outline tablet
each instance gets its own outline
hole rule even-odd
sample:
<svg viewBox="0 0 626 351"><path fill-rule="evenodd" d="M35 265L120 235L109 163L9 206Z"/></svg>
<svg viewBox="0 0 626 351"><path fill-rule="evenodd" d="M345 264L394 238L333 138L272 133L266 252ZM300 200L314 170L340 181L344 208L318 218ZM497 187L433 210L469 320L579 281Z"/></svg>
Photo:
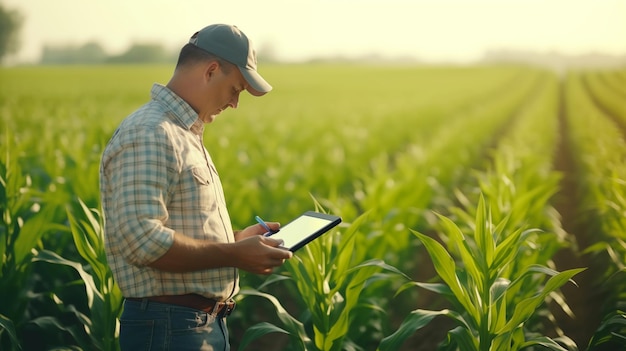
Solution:
<svg viewBox="0 0 626 351"><path fill-rule="evenodd" d="M283 240L283 246L293 252L301 248L337 225L341 222L341 218L337 216L310 211L307 211L292 221L285 225L280 227L280 231L269 235L273 238Z"/></svg>

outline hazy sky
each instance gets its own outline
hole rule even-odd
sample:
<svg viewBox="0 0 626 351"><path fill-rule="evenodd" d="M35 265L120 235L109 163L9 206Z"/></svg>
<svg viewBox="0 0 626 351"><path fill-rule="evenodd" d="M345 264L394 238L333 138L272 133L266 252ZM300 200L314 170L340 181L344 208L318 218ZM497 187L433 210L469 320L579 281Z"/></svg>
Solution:
<svg viewBox="0 0 626 351"><path fill-rule="evenodd" d="M557 50L567 54L592 52L626 55L626 0L291 0L70 0L0 0L7 8L19 10L25 18L21 32L21 49L17 59L33 61L40 57L42 45L83 44L89 41L98 41L111 54L121 53L133 42L160 42L169 49L177 49L184 44L192 33L211 23L230 23L238 26L260 47L272 47L277 57L288 60L299 60L314 56L353 56L374 53L384 56L412 56L430 61L443 60L461 62L480 58L485 50L502 48L541 51Z"/></svg>

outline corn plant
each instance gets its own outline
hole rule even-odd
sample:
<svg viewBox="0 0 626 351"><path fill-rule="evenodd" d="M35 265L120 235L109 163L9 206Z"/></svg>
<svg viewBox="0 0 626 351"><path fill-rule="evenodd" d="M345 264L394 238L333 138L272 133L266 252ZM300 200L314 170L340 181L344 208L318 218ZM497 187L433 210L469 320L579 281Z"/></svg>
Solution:
<svg viewBox="0 0 626 351"><path fill-rule="evenodd" d="M52 231L63 230L62 226L49 221L56 217L53 195L39 190L33 187L29 176L11 156L7 147L4 161L0 160L0 299L0 348L4 350L21 349L18 333L30 320L33 316L33 312L29 310L33 284L36 277L31 261L36 250L42 247L42 237L47 233Z"/></svg>
<svg viewBox="0 0 626 351"><path fill-rule="evenodd" d="M520 228L511 233L505 233L506 219L496 225L492 224L490 211L481 195L477 208L474 233L466 235L449 218L439 215L445 234L455 247L457 260L436 240L418 232L412 231L425 246L442 283L409 282L402 290L411 286L417 286L442 295L450 302L454 309L436 311L419 309L411 312L396 332L382 340L378 350L397 350L408 336L426 325L435 317L441 315L451 318L458 326L448 332L448 337L441 347L445 350L484 351L491 350L496 351L519 350L539 344L553 350L577 350L576 345L567 337L553 338L525 333L524 325L548 296L584 269L572 269L560 273L542 265L528 265L510 278L502 277L501 273L518 258L519 248L528 245L528 236L536 230ZM538 291L524 291L525 297L520 300L511 295L520 293L519 286L524 284L527 278L537 274L550 277Z"/></svg>
<svg viewBox="0 0 626 351"><path fill-rule="evenodd" d="M606 314L589 343L588 350L608 350L609 348L617 350L618 349L626 349L626 303L621 302L615 311Z"/></svg>
<svg viewBox="0 0 626 351"><path fill-rule="evenodd" d="M443 116L448 122L439 128L429 129L430 133L418 136L401 150L393 155L384 154L371 160L370 170L361 175L363 185L358 189L355 201L361 209L371 211L377 225L374 230L387 242L382 245L370 245L373 257L384 257L385 261L395 266L411 264L413 255L410 248L414 247L410 236L403 235L407 228L422 227L427 226L428 208L441 206L443 202L447 202L456 183L465 176L466 169L478 159L491 137L517 107L522 99L532 90L536 74L532 72L519 79L514 89L499 90L497 101L485 106L479 101L471 101L454 107L450 116ZM474 128L475 124L480 124L482 128Z"/></svg>
<svg viewBox="0 0 626 351"><path fill-rule="evenodd" d="M520 107L507 133L502 135L496 147L492 152L491 162L482 170L478 170L473 173L479 184L463 192L457 191L457 198L464 208L452 208L451 212L459 218L458 224L474 229L476 213L475 197L483 196L490 209L492 221L498 223L506 218L506 227L502 228L502 232L514 232L516 228L527 226L543 229L528 235L527 242L533 244L521 246L516 260L510 263L505 271L500 272L500 277L510 279L511 275L532 264L538 264L554 267L553 256L560 249L571 243L561 226L558 214L549 202L558 189L560 175L552 169L552 151L556 147L555 138L557 134L557 103L558 83L555 74L545 73L538 80L537 89ZM560 292L555 291L549 295L550 302L555 302L569 317L575 317ZM527 278L523 286L525 290L534 291L543 284L543 277L536 276ZM550 320L555 320L554 315L546 308L536 315L546 316ZM525 294L510 294L518 299L524 299ZM448 250L454 250L455 242L448 242ZM563 335L562 331L557 324L553 323L557 333ZM535 322L529 321L529 327Z"/></svg>
<svg viewBox="0 0 626 351"><path fill-rule="evenodd" d="M341 232L328 233L307 245L290 260L286 264L286 274L281 278L272 281L291 282L296 286L300 301L306 309L302 317L305 321L303 330L301 324L294 322L294 318L286 318L284 310L277 300L255 291L245 291L246 295L256 295L265 297L274 304L284 325L282 328L266 323L251 328L244 336L243 344L247 345L252 339L268 333L278 331L289 334L301 340L293 350L342 350L353 342L348 338L351 323L361 323L369 318L370 314L381 312L379 307L362 302L360 298L362 292L375 281L392 279L406 276L394 267L388 265L377 259L363 260L368 251L360 245L364 242L358 238L364 234L359 230L368 215L364 213ZM302 335L302 330L307 331L307 338Z"/></svg>
<svg viewBox="0 0 626 351"><path fill-rule="evenodd" d="M79 212L75 213L68 208L68 215L70 222L70 229L77 249L81 256L87 263L86 269L82 263L66 259L49 250L42 250L34 257L35 261L47 262L52 264L70 267L78 273L85 288L88 311L81 311L69 301L64 301L54 292L50 293L54 300L61 310L75 315L81 324L67 327L62 326L58 321L51 322L50 318L44 318L33 321L47 328L60 328L70 333L82 349L112 351L120 349L117 342L119 330L119 319L122 309L122 295L107 264L104 247L104 235L102 218L95 209L90 209L79 199ZM68 286L76 283L69 281Z"/></svg>
<svg viewBox="0 0 626 351"><path fill-rule="evenodd" d="M280 327L268 322L261 322L247 329L240 342L239 346L239 350L244 350L256 339L270 333L281 333L289 336L291 350L297 351L314 350L314 345L307 333L303 324L298 319L293 317L283 306L279 300L274 296L256 289L242 289L239 294L238 298L240 301L244 299L249 300L253 296L261 297L267 299L273 306L279 319L282 323L282 327ZM271 278L268 284L274 282Z"/></svg>

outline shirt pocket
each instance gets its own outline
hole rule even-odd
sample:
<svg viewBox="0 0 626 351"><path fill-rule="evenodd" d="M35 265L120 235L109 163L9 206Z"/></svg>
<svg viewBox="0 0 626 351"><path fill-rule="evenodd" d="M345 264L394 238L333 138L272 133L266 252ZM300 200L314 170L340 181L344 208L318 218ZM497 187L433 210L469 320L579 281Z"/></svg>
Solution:
<svg viewBox="0 0 626 351"><path fill-rule="evenodd" d="M207 169L203 167L193 167L195 168L191 168L191 173L197 184L197 185L202 186L210 186L212 183L211 172Z"/></svg>
<svg viewBox="0 0 626 351"><path fill-rule="evenodd" d="M211 212L216 210L218 198L216 193L214 181L210 170L205 167L194 167L190 169L191 178L193 179L193 190L189 193L193 199L191 202L199 209L203 211L207 211Z"/></svg>

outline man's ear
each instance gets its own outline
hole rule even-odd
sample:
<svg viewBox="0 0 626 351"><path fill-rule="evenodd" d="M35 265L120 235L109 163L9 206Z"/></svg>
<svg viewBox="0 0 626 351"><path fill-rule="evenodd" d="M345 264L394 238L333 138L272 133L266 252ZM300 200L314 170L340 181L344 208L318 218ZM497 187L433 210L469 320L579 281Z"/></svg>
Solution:
<svg viewBox="0 0 626 351"><path fill-rule="evenodd" d="M217 71L219 68L219 63L216 61L210 61L205 67L205 75L204 73L205 78L207 81L210 80Z"/></svg>

